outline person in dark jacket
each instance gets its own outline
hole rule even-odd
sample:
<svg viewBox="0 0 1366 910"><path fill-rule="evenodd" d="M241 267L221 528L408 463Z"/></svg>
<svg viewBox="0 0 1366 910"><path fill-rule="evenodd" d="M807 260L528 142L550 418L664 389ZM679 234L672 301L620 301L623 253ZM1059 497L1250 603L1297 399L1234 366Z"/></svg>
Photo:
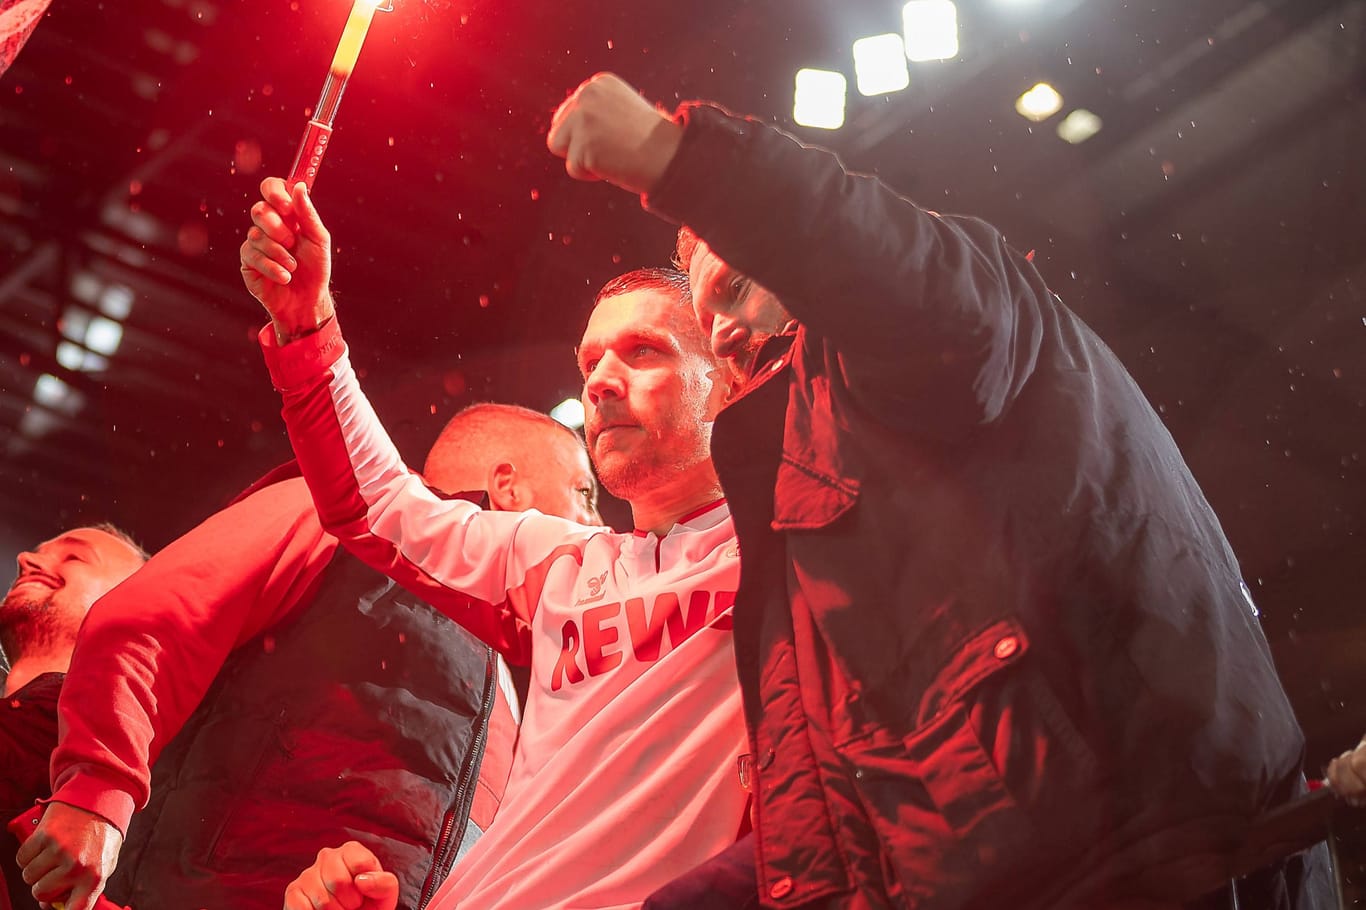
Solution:
<svg viewBox="0 0 1366 910"><path fill-rule="evenodd" d="M1113 352L1050 292L1034 266L986 222L926 212L873 178L849 174L834 156L709 104L685 102L671 118L614 75L600 74L581 86L557 111L547 143L578 179L604 179L641 195L646 208L683 225L679 262L690 274L696 311L717 352L748 382L716 421L712 448L741 542L742 576L733 629L753 752L745 766L756 796L756 837L653 898L646 906L725 906L715 890L723 869L752 868L739 891L767 907L1023 908L1229 905L1227 875L1245 826L1260 813L1301 791L1302 735L1274 669L1252 600L1223 531L1166 429ZM1299 858L1244 883L1241 906L1311 905L1322 885Z"/></svg>
<svg viewBox="0 0 1366 910"><path fill-rule="evenodd" d="M17 556L18 575L0 605L0 653L8 662L2 686L4 701L0 708L0 884L0 907L38 908L14 860L19 845L2 824L49 795L49 759L58 735L57 703L81 623L96 600L139 568L148 556L125 532L106 524L72 529Z"/></svg>
<svg viewBox="0 0 1366 910"><path fill-rule="evenodd" d="M319 840L356 838L404 874L396 883L400 907L417 909L492 819L507 779L516 732L510 678L490 649L443 615L350 555L324 531L302 477L275 475L164 549L120 591L96 605L81 636L60 705L65 734L52 759L53 797L36 832L18 856L37 897L85 910L108 884L108 898L138 908L278 908L285 885L314 857ZM545 415L512 406L484 404L461 411L444 429L427 460L424 477L436 490L483 489L493 510L535 509L585 523L597 523L596 486L582 441Z"/></svg>

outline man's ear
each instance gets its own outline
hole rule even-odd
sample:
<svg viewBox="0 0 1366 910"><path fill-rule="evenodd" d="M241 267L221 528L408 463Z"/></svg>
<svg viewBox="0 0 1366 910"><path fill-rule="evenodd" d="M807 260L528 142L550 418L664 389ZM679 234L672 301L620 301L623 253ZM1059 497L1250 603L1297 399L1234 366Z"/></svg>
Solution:
<svg viewBox="0 0 1366 910"><path fill-rule="evenodd" d="M499 462L490 469L488 476L487 492L491 509L499 511L521 511L527 505L519 500L518 483L518 473L516 468L511 462Z"/></svg>
<svg viewBox="0 0 1366 910"><path fill-rule="evenodd" d="M712 385L708 398L706 419L714 421L721 411L743 388L744 381L724 364L718 364L709 371L708 378Z"/></svg>

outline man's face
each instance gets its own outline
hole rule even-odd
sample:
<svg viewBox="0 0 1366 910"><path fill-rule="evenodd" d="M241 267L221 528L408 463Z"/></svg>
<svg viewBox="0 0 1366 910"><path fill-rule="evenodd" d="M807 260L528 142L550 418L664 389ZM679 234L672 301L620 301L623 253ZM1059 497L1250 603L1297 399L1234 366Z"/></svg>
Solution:
<svg viewBox="0 0 1366 910"><path fill-rule="evenodd" d="M531 494L531 501L525 506L584 525L601 525L602 521L597 509L597 485L584 447L569 433L546 427L541 457L529 463L525 478Z"/></svg>
<svg viewBox="0 0 1366 910"><path fill-rule="evenodd" d="M21 553L17 559L19 573L0 606L0 627L30 626L51 632L67 630L73 633L95 601L134 572L143 562L140 554L118 537L93 528L79 528L45 542L32 551Z"/></svg>
<svg viewBox="0 0 1366 910"><path fill-rule="evenodd" d="M773 294L724 262L703 242L699 240L689 266L689 276L697 319L710 339L712 350L717 359L726 363L742 378L748 378L759 348L768 338L782 331L792 317Z"/></svg>
<svg viewBox="0 0 1366 910"><path fill-rule="evenodd" d="M681 343L671 321L678 319L678 303L663 290L641 289L604 299L594 309L577 353L584 382L583 403L586 417L585 430L590 454L604 486L616 496L629 500L638 492L647 491L710 458L710 427L728 389L722 373L707 357Z"/></svg>

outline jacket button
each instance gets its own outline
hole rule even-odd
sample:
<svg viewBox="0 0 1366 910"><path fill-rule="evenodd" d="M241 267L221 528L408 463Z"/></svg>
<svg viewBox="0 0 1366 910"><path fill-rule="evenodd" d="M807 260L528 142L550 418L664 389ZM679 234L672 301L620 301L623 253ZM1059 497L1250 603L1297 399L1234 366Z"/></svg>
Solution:
<svg viewBox="0 0 1366 910"><path fill-rule="evenodd" d="M1007 659L1017 652L1019 645L1018 637L1012 636L1006 636L997 642L994 649L994 653L997 658L1003 660Z"/></svg>
<svg viewBox="0 0 1366 910"><path fill-rule="evenodd" d="M773 882L769 890L770 897L774 899L780 899L786 896L792 892L794 885L790 876L783 876Z"/></svg>

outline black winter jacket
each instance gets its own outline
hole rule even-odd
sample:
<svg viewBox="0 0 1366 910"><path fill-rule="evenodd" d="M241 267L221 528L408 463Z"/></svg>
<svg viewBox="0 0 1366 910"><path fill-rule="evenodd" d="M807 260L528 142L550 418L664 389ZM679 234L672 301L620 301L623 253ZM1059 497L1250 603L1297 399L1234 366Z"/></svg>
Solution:
<svg viewBox="0 0 1366 910"><path fill-rule="evenodd" d="M684 105L682 147L646 205L693 228L724 260L778 295L802 327L766 346L745 393L717 419L712 447L741 541L743 575L734 615L737 658L757 767L759 880L763 905L783 908L831 894L835 906L941 908L1101 905L1121 895L1194 899L1202 873L1225 858L1251 818L1299 788L1302 736L1276 674L1249 594L1222 529L1163 424L1112 352L1048 290L1038 272L995 229L976 219L937 216L770 127L703 105Z"/></svg>

